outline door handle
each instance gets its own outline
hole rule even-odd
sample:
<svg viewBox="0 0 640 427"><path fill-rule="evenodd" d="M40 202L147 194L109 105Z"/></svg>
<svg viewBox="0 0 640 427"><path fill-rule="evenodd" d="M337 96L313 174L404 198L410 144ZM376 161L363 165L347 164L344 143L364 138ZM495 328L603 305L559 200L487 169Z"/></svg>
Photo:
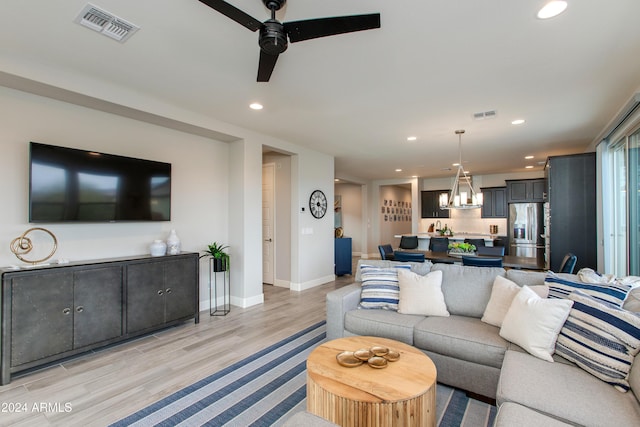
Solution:
<svg viewBox="0 0 640 427"><path fill-rule="evenodd" d="M263 240L267 242L272 242L272 239L270 238L268 239Z"/></svg>

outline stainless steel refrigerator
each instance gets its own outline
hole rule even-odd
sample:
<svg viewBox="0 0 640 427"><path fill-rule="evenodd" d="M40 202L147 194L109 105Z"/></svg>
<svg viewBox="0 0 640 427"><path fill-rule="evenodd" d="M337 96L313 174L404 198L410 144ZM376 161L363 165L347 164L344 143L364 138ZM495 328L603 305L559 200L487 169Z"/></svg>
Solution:
<svg viewBox="0 0 640 427"><path fill-rule="evenodd" d="M526 257L534 257L543 260L545 249L544 228L543 203L511 203L509 206L508 227L509 245L509 254L512 255Z"/></svg>

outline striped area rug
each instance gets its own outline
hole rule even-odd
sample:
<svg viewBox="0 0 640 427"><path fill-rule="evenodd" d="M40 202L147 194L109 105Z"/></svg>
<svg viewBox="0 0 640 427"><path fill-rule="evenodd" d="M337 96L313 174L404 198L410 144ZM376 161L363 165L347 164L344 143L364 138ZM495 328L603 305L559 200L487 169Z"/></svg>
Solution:
<svg viewBox="0 0 640 427"><path fill-rule="evenodd" d="M232 426L247 427L279 426L293 414L306 408L306 373L305 368L307 356L317 345L325 341L326 322L320 322L161 400L113 424L112 427L135 426ZM436 416L440 427L483 427L492 425L496 410L493 406L469 398L462 391L438 384Z"/></svg>

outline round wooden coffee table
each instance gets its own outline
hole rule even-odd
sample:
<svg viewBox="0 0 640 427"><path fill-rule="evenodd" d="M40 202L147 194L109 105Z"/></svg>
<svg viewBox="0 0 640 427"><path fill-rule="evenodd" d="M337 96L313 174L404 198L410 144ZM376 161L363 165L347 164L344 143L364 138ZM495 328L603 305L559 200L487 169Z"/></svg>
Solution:
<svg viewBox="0 0 640 427"><path fill-rule="evenodd" d="M307 410L312 413L342 426L362 427L387 426L436 426L436 369L431 359L418 349L400 342L388 339L373 337L346 337L327 342L314 349L307 359ZM395 362L390 362L385 369L375 369L365 364L352 368L343 367L336 361L336 355L343 351L351 351L370 348L375 345L381 345L400 352L400 359Z"/></svg>

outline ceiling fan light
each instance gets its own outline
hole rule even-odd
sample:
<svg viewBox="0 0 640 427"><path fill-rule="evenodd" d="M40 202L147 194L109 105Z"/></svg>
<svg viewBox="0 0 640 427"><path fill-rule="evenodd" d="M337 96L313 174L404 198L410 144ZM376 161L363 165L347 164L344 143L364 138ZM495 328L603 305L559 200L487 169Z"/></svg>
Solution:
<svg viewBox="0 0 640 427"><path fill-rule="evenodd" d="M567 7L567 2L560 0L552 0L544 5L537 13L537 17L540 19L549 19L554 17L562 13Z"/></svg>

